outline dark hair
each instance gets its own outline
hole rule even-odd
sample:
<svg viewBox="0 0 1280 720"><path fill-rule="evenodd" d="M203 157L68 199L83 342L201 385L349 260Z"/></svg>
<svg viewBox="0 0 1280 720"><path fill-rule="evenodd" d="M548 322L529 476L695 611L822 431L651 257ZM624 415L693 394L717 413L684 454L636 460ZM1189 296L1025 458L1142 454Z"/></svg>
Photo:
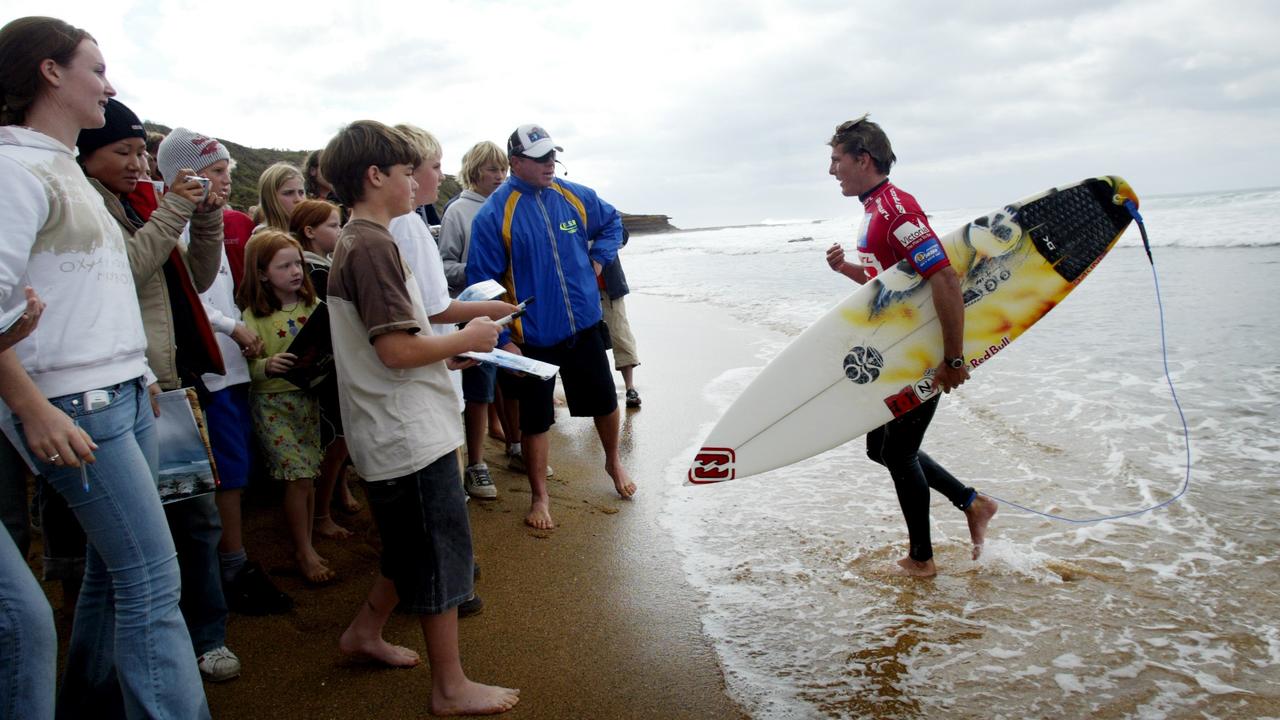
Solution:
<svg viewBox="0 0 1280 720"><path fill-rule="evenodd" d="M39 66L44 60L51 59L61 66L69 65L82 41L86 39L96 42L88 32L55 18L36 16L29 16L13 20L0 29L0 95L4 104L0 108L0 125L25 125L28 110L45 88Z"/></svg>
<svg viewBox="0 0 1280 720"><path fill-rule="evenodd" d="M847 121L839 125L828 144L834 148L838 148L843 153L855 156L864 152L871 157L878 172L887 176L896 159L888 137L878 124L868 119L868 113L855 120Z"/></svg>
<svg viewBox="0 0 1280 720"><path fill-rule="evenodd" d="M373 120L361 120L353 122L340 130L329 142L321 153L320 172L343 204L349 207L362 200L365 194L365 173L374 165L387 174L392 166L402 164L417 168L423 159L417 145L397 129Z"/></svg>
<svg viewBox="0 0 1280 720"><path fill-rule="evenodd" d="M303 165L303 173L304 191L307 198L312 199L326 199L320 192L320 182L324 180L319 170L321 150L313 150L307 156Z"/></svg>

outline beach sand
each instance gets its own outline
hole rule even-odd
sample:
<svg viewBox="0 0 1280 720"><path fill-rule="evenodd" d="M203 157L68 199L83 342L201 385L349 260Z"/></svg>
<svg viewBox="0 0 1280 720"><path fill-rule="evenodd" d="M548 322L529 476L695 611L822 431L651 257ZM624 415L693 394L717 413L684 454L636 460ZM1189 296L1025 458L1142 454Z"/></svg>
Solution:
<svg viewBox="0 0 1280 720"><path fill-rule="evenodd" d="M746 716L728 696L717 656L700 623L701 597L686 583L678 553L658 522L667 495L697 489L681 487L682 477L663 476L673 457L687 452L692 433L712 412L700 392L752 339L748 327L726 322L724 314L633 293L627 305L643 363L635 372L644 408L624 412L622 458L640 489L633 501L620 500L603 470L603 457L590 418L569 418L566 408L558 407L551 448L553 516L559 524L555 531L536 531L522 524L530 496L526 478L506 470L501 443L488 439L485 454L500 492L498 500L469 503L484 612L459 622L463 666L473 680L521 688L521 701L507 718L735 718ZM353 517L335 517L357 533L343 542L318 538L317 547L340 575L336 584L308 588L291 568L290 547L277 501L267 493L252 500L246 507L246 542L251 558L261 562L298 604L289 615L266 617L230 616L227 643L243 660L243 676L231 682L205 685L214 718L393 718L425 716L431 684L426 664L410 670L388 669L343 658L336 641L366 596L377 569L376 532L365 509ZM426 654L416 617L396 613L388 624L387 639ZM70 630L60 616L59 635L64 648ZM49 587L56 608L61 595Z"/></svg>

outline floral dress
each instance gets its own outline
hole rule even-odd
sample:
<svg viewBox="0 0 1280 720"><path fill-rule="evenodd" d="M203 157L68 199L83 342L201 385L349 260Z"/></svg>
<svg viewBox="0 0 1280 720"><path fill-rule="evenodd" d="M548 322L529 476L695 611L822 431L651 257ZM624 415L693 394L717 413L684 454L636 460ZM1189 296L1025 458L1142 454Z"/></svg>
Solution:
<svg viewBox="0 0 1280 720"><path fill-rule="evenodd" d="M278 480L288 481L317 477L322 457L319 406L315 397L280 377L268 377L265 372L266 359L280 352L286 352L294 337L306 323L316 305L304 305L300 302L265 317L256 316L252 311L245 312L243 319L247 327L257 333L264 343L264 354L250 363L252 379L251 411L259 446L271 477Z"/></svg>

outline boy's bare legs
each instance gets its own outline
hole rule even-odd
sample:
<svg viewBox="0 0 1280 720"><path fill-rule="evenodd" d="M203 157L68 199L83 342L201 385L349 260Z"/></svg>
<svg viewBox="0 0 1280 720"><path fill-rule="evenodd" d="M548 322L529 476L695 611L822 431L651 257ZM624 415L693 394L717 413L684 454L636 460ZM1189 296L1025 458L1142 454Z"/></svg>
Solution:
<svg viewBox="0 0 1280 720"><path fill-rule="evenodd" d="M503 433L508 452L514 444L522 443L522 434L519 424L519 400L515 397L508 398L501 395L501 390L497 389L494 396L502 398L495 403L499 405L502 418Z"/></svg>
<svg viewBox="0 0 1280 720"><path fill-rule="evenodd" d="M621 375L624 381L624 386L626 390L630 390L634 389L633 376L635 365L630 365L618 369L618 371Z"/></svg>
<svg viewBox="0 0 1280 720"><path fill-rule="evenodd" d="M218 551L222 554L236 553L243 550L241 501L243 492L241 488L227 490L220 490L215 493L215 503L222 521L223 530L218 545Z"/></svg>
<svg viewBox="0 0 1280 720"><path fill-rule="evenodd" d="M344 438L335 438L326 449L320 468L315 487L315 507L319 509L319 514L315 518L315 532L328 539L345 539L353 535L350 531L334 522L331 516L331 506L334 489L347 457L347 450Z"/></svg>
<svg viewBox="0 0 1280 720"><path fill-rule="evenodd" d="M500 397L495 389L495 402L487 405L487 424L488 436L496 440L506 442L506 436L501 414L499 409Z"/></svg>
<svg viewBox="0 0 1280 720"><path fill-rule="evenodd" d="M596 429L606 456L605 469L613 480L615 489L622 498L629 499L634 495L637 489L620 461L619 450L620 420L621 410L616 408L611 414L594 418Z"/></svg>
<svg viewBox="0 0 1280 720"><path fill-rule="evenodd" d="M284 498L284 508L287 525L295 546L295 559L302 574L307 581L315 583L327 582L335 577L333 571L328 568L325 560L315 550L311 542L312 532L312 523L315 494L312 478L289 481L286 486Z"/></svg>
<svg viewBox="0 0 1280 720"><path fill-rule="evenodd" d="M436 715L471 715L496 714L509 710L518 703L519 690L481 684L468 679L461 666L458 641L458 621L456 608L452 608L443 613L419 616L426 645L432 679L432 691L429 711Z"/></svg>
<svg viewBox="0 0 1280 720"><path fill-rule="evenodd" d="M411 649L389 643L382 637L383 628L399 600L393 581L379 574L365 602L339 640L339 649L344 654L376 661L394 667L414 667L420 663L420 655Z"/></svg>
<svg viewBox="0 0 1280 720"><path fill-rule="evenodd" d="M485 432L491 404L467 401L464 407L464 419L466 446L467 466L475 465L483 460L483 447Z"/></svg>
<svg viewBox="0 0 1280 720"><path fill-rule="evenodd" d="M522 438L522 449L531 489L531 508L525 520L526 524L538 529L550 529L555 527L549 511L549 495L547 489L546 470L549 452L549 434L545 432L534 434L524 434Z"/></svg>

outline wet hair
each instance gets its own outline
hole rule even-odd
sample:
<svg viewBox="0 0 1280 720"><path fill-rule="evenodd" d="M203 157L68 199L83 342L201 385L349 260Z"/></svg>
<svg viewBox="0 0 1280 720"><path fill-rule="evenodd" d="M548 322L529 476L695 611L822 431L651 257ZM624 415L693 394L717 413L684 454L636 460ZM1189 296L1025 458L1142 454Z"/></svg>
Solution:
<svg viewBox="0 0 1280 720"><path fill-rule="evenodd" d="M50 59L64 67L70 64L83 40L96 41L88 32L53 17L29 16L9 21L0 31L0 125L21 125L26 123L27 113L45 89L45 82L40 71L41 62Z"/></svg>
<svg viewBox="0 0 1280 720"><path fill-rule="evenodd" d="M289 214L285 209L278 196L280 189L291 179L304 180L302 172L292 164L281 162L269 166L261 175L258 182L259 208L262 214L262 222L272 228L287 232L289 227Z"/></svg>
<svg viewBox="0 0 1280 720"><path fill-rule="evenodd" d="M329 142L322 152L320 162L321 173L330 184L340 201L349 207L363 199L366 191L366 173L370 167L377 167L384 173L389 173L392 166L401 164L416 168L424 159L416 143L394 128L373 120L359 120L345 126Z"/></svg>
<svg viewBox="0 0 1280 720"><path fill-rule="evenodd" d="M857 119L840 124L828 144L833 148L837 148L843 153L855 156L864 152L871 157L878 172L888 176L892 165L897 161L890 142L886 134L878 124L868 119L867 113Z"/></svg>
<svg viewBox="0 0 1280 720"><path fill-rule="evenodd" d="M463 156L459 174L463 187L474 191L480 180L480 176L485 166L492 164L497 166L504 171L508 171L510 166L506 154L501 147L490 141L481 141L470 148Z"/></svg>
<svg viewBox="0 0 1280 720"><path fill-rule="evenodd" d="M339 212L339 208L326 200L308 199L299 203L294 209L290 217L290 223L289 232L300 244L304 249L314 252L310 239L306 234L305 229L309 227L314 228L324 224L334 212Z"/></svg>
<svg viewBox="0 0 1280 720"><path fill-rule="evenodd" d="M280 250L293 248L302 259L303 248L289 233L269 228L254 233L245 246L244 271L240 286L236 294L236 301L242 311L250 312L259 317L265 317L282 309L282 305L269 283L264 279L271 261ZM317 297L308 273L304 272L302 285L297 293L306 306L315 305Z"/></svg>

